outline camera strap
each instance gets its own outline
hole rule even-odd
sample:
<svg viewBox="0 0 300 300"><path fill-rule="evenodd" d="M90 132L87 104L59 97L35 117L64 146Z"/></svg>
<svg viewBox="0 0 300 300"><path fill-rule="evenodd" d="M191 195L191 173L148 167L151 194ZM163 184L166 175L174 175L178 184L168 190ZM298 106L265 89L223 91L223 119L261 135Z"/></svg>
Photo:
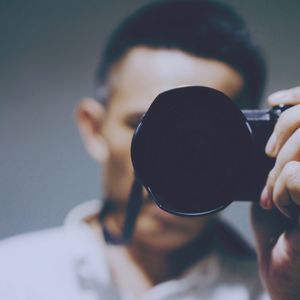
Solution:
<svg viewBox="0 0 300 300"><path fill-rule="evenodd" d="M102 224L102 228L105 241L109 244L116 245L128 244L130 242L134 229L135 224L142 205L142 190L143 186L140 180L135 176L135 178L129 195L128 202L126 207L125 216L125 220L123 225L122 234L119 236L115 235L110 232L105 224L104 219L105 215L110 211L109 206L100 213L99 218ZM108 201L108 206L112 205Z"/></svg>

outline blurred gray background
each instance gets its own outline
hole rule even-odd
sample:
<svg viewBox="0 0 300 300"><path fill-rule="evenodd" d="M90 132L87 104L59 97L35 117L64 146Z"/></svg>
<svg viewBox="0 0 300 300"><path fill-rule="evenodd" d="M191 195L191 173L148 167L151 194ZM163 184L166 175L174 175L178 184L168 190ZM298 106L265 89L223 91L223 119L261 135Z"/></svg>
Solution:
<svg viewBox="0 0 300 300"><path fill-rule="evenodd" d="M73 111L78 100L84 96L93 96L93 77L100 50L110 32L122 18L146 1L130 0L86 0L53 0L49 1L33 0L22 1L8 0L0 2L0 131L0 238L61 224L67 212L78 203L101 196L100 179L101 171L95 163L89 159L82 145L73 121ZM300 85L300 39L299 35L300 21L300 1L294 0L284 1L250 0L225 0L240 12L252 27L264 49L269 65L270 76L266 94L279 89ZM225 216L246 236L251 240L248 217L248 204L232 204L226 209Z"/></svg>

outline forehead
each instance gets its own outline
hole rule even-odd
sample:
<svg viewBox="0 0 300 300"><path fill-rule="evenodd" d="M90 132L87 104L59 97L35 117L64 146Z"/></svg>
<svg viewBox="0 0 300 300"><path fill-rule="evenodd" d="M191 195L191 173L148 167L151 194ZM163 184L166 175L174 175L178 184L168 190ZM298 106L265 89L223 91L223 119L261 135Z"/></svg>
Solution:
<svg viewBox="0 0 300 300"><path fill-rule="evenodd" d="M178 50L168 49L154 49L143 47L138 47L129 51L112 69L109 76L109 88L111 92L110 106L114 108L118 107L118 111L128 112L135 111L146 111L159 93L176 87L192 85L198 85L211 87L220 90L233 99L242 88L243 80L240 74L235 70L226 64L216 60L198 57L189 54Z"/></svg>

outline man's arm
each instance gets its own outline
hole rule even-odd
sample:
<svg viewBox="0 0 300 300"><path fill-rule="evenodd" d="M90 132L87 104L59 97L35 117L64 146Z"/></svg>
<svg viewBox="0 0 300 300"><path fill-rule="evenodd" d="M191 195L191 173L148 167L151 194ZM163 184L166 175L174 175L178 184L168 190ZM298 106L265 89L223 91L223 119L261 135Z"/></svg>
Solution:
<svg viewBox="0 0 300 300"><path fill-rule="evenodd" d="M254 205L252 212L252 222L256 238L259 263L262 279L270 295L272 300L292 300L300 299L300 228L299 224L300 202L300 92L300 87L292 89L278 92L269 97L269 103L274 106L280 104L294 104L294 106L283 113L280 117L270 138L266 147L266 153L271 157L276 158L276 162L268 177L266 185L262 193L260 201L261 207Z"/></svg>

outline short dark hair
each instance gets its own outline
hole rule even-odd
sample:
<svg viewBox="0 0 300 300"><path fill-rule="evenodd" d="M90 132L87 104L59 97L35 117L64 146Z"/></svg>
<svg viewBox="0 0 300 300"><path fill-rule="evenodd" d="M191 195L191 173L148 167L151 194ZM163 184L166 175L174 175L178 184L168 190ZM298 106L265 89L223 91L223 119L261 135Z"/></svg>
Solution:
<svg viewBox="0 0 300 300"><path fill-rule="evenodd" d="M222 3L208 0L165 0L156 1L141 8L124 20L113 32L103 52L97 72L97 87L105 87L109 71L113 64L120 60L132 47L143 46L154 48L177 49L197 56L219 60L231 66L244 77L243 104L250 108L256 107L260 101L266 81L266 68L264 59L260 49L242 18L231 8Z"/></svg>

